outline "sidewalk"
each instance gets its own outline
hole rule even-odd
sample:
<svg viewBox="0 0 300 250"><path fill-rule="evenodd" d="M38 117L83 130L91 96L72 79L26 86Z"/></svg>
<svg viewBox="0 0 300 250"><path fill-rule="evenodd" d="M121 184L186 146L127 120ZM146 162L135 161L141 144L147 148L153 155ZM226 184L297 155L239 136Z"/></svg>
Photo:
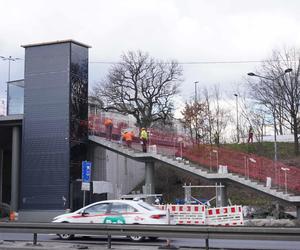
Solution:
<svg viewBox="0 0 300 250"><path fill-rule="evenodd" d="M9 249L18 250L73 250L79 249L100 250L106 250L108 249L106 244L79 244L69 243L49 242L45 242L39 243L33 246L31 242L16 242L0 241L0 250L11 250ZM116 250L156 250L160 247L156 246L152 246L138 245L137 246L131 245L116 245L116 244L111 246L111 249ZM190 250L193 248L183 248L186 250ZM164 244L161 245L165 245L165 242Z"/></svg>
<svg viewBox="0 0 300 250"><path fill-rule="evenodd" d="M18 250L67 250L74 249L74 250L78 249L101 250L108 250L107 245L101 244L97 245L85 244L63 243L55 242L42 242L35 245L29 242L18 242L0 241L0 249L7 250L11 249ZM152 250L157 249L157 247L153 247L137 246L115 245L111 248L117 250L117 249L122 250L140 250L138 249Z"/></svg>

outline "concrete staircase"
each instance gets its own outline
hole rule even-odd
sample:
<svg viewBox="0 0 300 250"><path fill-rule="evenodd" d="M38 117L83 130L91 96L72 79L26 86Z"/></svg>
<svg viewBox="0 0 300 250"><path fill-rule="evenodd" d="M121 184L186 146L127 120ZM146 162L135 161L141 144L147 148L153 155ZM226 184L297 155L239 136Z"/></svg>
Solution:
<svg viewBox="0 0 300 250"><path fill-rule="evenodd" d="M286 201L287 202L292 203L298 207L300 203L300 196L296 196L292 194L277 190L271 187L266 187L265 185L254 180L247 179L244 177L234 173L224 173L222 174L209 172L209 169L199 165L180 159L180 160L170 156L157 153L144 153L138 150L133 148L129 148L120 144L116 142L108 141L102 137L94 136L89 136L89 140L109 150L113 151L117 153L138 161L145 161L151 159L157 161L159 161L186 172L206 179L220 182L225 181L231 181L240 185L245 186L254 190L271 196L274 198Z"/></svg>

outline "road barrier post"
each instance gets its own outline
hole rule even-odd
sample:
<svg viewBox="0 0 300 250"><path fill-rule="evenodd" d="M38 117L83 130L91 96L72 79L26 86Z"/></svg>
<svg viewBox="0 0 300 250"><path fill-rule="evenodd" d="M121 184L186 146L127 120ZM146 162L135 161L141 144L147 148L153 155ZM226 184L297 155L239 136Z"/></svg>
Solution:
<svg viewBox="0 0 300 250"><path fill-rule="evenodd" d="M171 245L171 240L168 238L166 242L166 245L160 246L159 245L158 249L175 249L173 250L179 249L175 246ZM170 225L170 211L168 207L167 208L167 217L168 225Z"/></svg>
<svg viewBox="0 0 300 250"><path fill-rule="evenodd" d="M207 237L205 240L205 249L208 250L209 250L209 239Z"/></svg>
<svg viewBox="0 0 300 250"><path fill-rule="evenodd" d="M33 236L33 245L37 245L37 233L34 233Z"/></svg>
<svg viewBox="0 0 300 250"><path fill-rule="evenodd" d="M108 249L111 249L111 235L106 236L108 237L108 241L107 246Z"/></svg>

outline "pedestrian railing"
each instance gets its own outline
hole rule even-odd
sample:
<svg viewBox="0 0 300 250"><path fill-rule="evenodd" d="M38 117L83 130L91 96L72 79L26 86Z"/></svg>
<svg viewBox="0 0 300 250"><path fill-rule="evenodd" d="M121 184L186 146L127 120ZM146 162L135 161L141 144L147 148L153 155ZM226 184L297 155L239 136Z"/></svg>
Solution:
<svg viewBox="0 0 300 250"><path fill-rule="evenodd" d="M263 240L300 241L300 228L250 227L225 227L219 226L215 227L207 226L191 226L157 225L131 225L109 224L90 224L56 223L0 223L0 232L21 233L33 233L33 244L37 245L37 234L65 234L98 235L108 235L108 248L111 248L111 236L130 236L128 235L155 237L174 238L189 238L204 239L205 241L206 250L209 250L209 239L228 239Z"/></svg>

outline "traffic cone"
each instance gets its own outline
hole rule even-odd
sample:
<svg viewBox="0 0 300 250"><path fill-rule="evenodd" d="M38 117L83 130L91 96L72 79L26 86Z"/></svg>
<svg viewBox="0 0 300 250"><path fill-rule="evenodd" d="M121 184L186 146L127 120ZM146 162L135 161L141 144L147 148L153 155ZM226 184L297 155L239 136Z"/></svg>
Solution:
<svg viewBox="0 0 300 250"><path fill-rule="evenodd" d="M15 212L14 211L10 211L9 220L11 221L15 221Z"/></svg>

